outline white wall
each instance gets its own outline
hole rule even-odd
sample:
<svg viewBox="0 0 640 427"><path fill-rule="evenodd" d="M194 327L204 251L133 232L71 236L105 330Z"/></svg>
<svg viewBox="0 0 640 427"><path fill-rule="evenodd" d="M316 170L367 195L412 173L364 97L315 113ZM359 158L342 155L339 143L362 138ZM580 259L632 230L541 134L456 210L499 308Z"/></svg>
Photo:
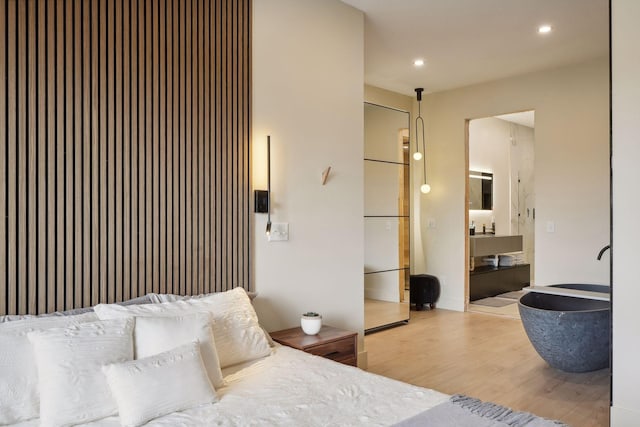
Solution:
<svg viewBox="0 0 640 427"><path fill-rule="evenodd" d="M640 2L633 0L612 0L612 118L613 244L615 248L613 255L612 301L613 325L613 348L611 425L615 427L637 426L640 418L640 395L637 391L640 378L640 369L638 363L640 359L640 312L637 305L640 300L640 287L638 281L638 243L640 239L640 228L637 223L640 210L640 201L637 196L640 179L640 85L637 80L640 73L640 26Z"/></svg>
<svg viewBox="0 0 640 427"><path fill-rule="evenodd" d="M536 202L536 284L546 284L568 282L609 283L608 254L601 262L595 261L598 250L609 242L609 183L608 60L604 58L591 62L428 95L423 109L426 113L428 166L432 191L420 197L423 245L425 249L426 272L438 276L442 286L439 307L464 310L464 285L466 270L465 243L467 236L465 225L465 183L467 175L465 157L465 120L527 110L536 110L535 184ZM545 232L547 221L555 222L555 233ZM427 218L435 218L436 228L425 228Z"/></svg>
<svg viewBox="0 0 640 427"><path fill-rule="evenodd" d="M256 307L261 323L270 331L299 325L300 314L309 310L321 312L325 323L363 333L363 304L363 131L364 19L362 13L336 0L253 0L253 188L266 188L265 153L267 133L272 135L272 222L289 222L289 242L267 242L265 234L266 215L255 213L254 258L254 280L257 293ZM321 186L321 173L329 165L333 169L325 186Z"/></svg>

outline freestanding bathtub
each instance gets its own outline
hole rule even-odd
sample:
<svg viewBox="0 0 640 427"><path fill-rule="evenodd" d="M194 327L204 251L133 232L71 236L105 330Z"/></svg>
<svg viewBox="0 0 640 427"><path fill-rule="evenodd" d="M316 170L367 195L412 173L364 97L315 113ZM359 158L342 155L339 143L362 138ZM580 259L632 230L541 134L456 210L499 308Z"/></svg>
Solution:
<svg viewBox="0 0 640 427"><path fill-rule="evenodd" d="M605 301L533 292L529 292L520 298L518 306L523 325L532 344L540 356L552 367L566 372L587 372L609 367L610 343L610 301ZM609 287L602 285L572 284L551 285L555 287L609 293Z"/></svg>

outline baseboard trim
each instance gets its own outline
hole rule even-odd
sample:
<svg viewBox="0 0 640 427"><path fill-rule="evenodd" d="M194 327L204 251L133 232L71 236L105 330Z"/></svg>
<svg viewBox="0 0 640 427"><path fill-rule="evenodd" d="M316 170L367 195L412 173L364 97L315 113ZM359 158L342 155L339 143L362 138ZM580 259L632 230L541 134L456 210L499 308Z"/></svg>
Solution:
<svg viewBox="0 0 640 427"><path fill-rule="evenodd" d="M450 299L441 297L436 303L436 308L440 308L454 311L465 312L465 305L463 300L454 299Z"/></svg>
<svg viewBox="0 0 640 427"><path fill-rule="evenodd" d="M357 366L361 369L366 370L368 367L368 354L366 350L358 352L357 361Z"/></svg>
<svg viewBox="0 0 640 427"><path fill-rule="evenodd" d="M620 407L612 406L610 409L610 427L634 427L638 425L638 419L640 419L640 412L635 411Z"/></svg>

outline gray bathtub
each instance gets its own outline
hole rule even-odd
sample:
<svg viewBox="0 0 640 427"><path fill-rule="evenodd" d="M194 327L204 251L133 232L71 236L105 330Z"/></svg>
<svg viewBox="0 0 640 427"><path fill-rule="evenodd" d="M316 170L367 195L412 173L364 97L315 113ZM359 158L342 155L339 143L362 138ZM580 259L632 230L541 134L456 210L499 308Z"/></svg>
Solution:
<svg viewBox="0 0 640 427"><path fill-rule="evenodd" d="M552 367L567 372L587 372L609 367L610 343L610 302L581 298L530 292L521 297L518 306L523 325L532 344L540 356ZM571 284L552 285L552 286L596 292L609 292L610 287L601 285Z"/></svg>

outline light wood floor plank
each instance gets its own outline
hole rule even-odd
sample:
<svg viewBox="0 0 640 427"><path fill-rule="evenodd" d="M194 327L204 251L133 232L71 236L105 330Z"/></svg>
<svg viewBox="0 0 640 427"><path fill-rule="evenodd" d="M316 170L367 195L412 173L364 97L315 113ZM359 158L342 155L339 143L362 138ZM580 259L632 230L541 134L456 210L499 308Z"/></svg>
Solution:
<svg viewBox="0 0 640 427"><path fill-rule="evenodd" d="M605 426L609 425L609 373L607 369L589 373L575 374L565 373L552 369L540 358L531 345L520 321L502 316L473 313L462 313L438 309L419 312L412 311L410 324L365 336L365 347L368 352L368 371L450 394L460 393L507 406L517 410L531 412L542 417L560 420L572 426L582 427Z"/></svg>

